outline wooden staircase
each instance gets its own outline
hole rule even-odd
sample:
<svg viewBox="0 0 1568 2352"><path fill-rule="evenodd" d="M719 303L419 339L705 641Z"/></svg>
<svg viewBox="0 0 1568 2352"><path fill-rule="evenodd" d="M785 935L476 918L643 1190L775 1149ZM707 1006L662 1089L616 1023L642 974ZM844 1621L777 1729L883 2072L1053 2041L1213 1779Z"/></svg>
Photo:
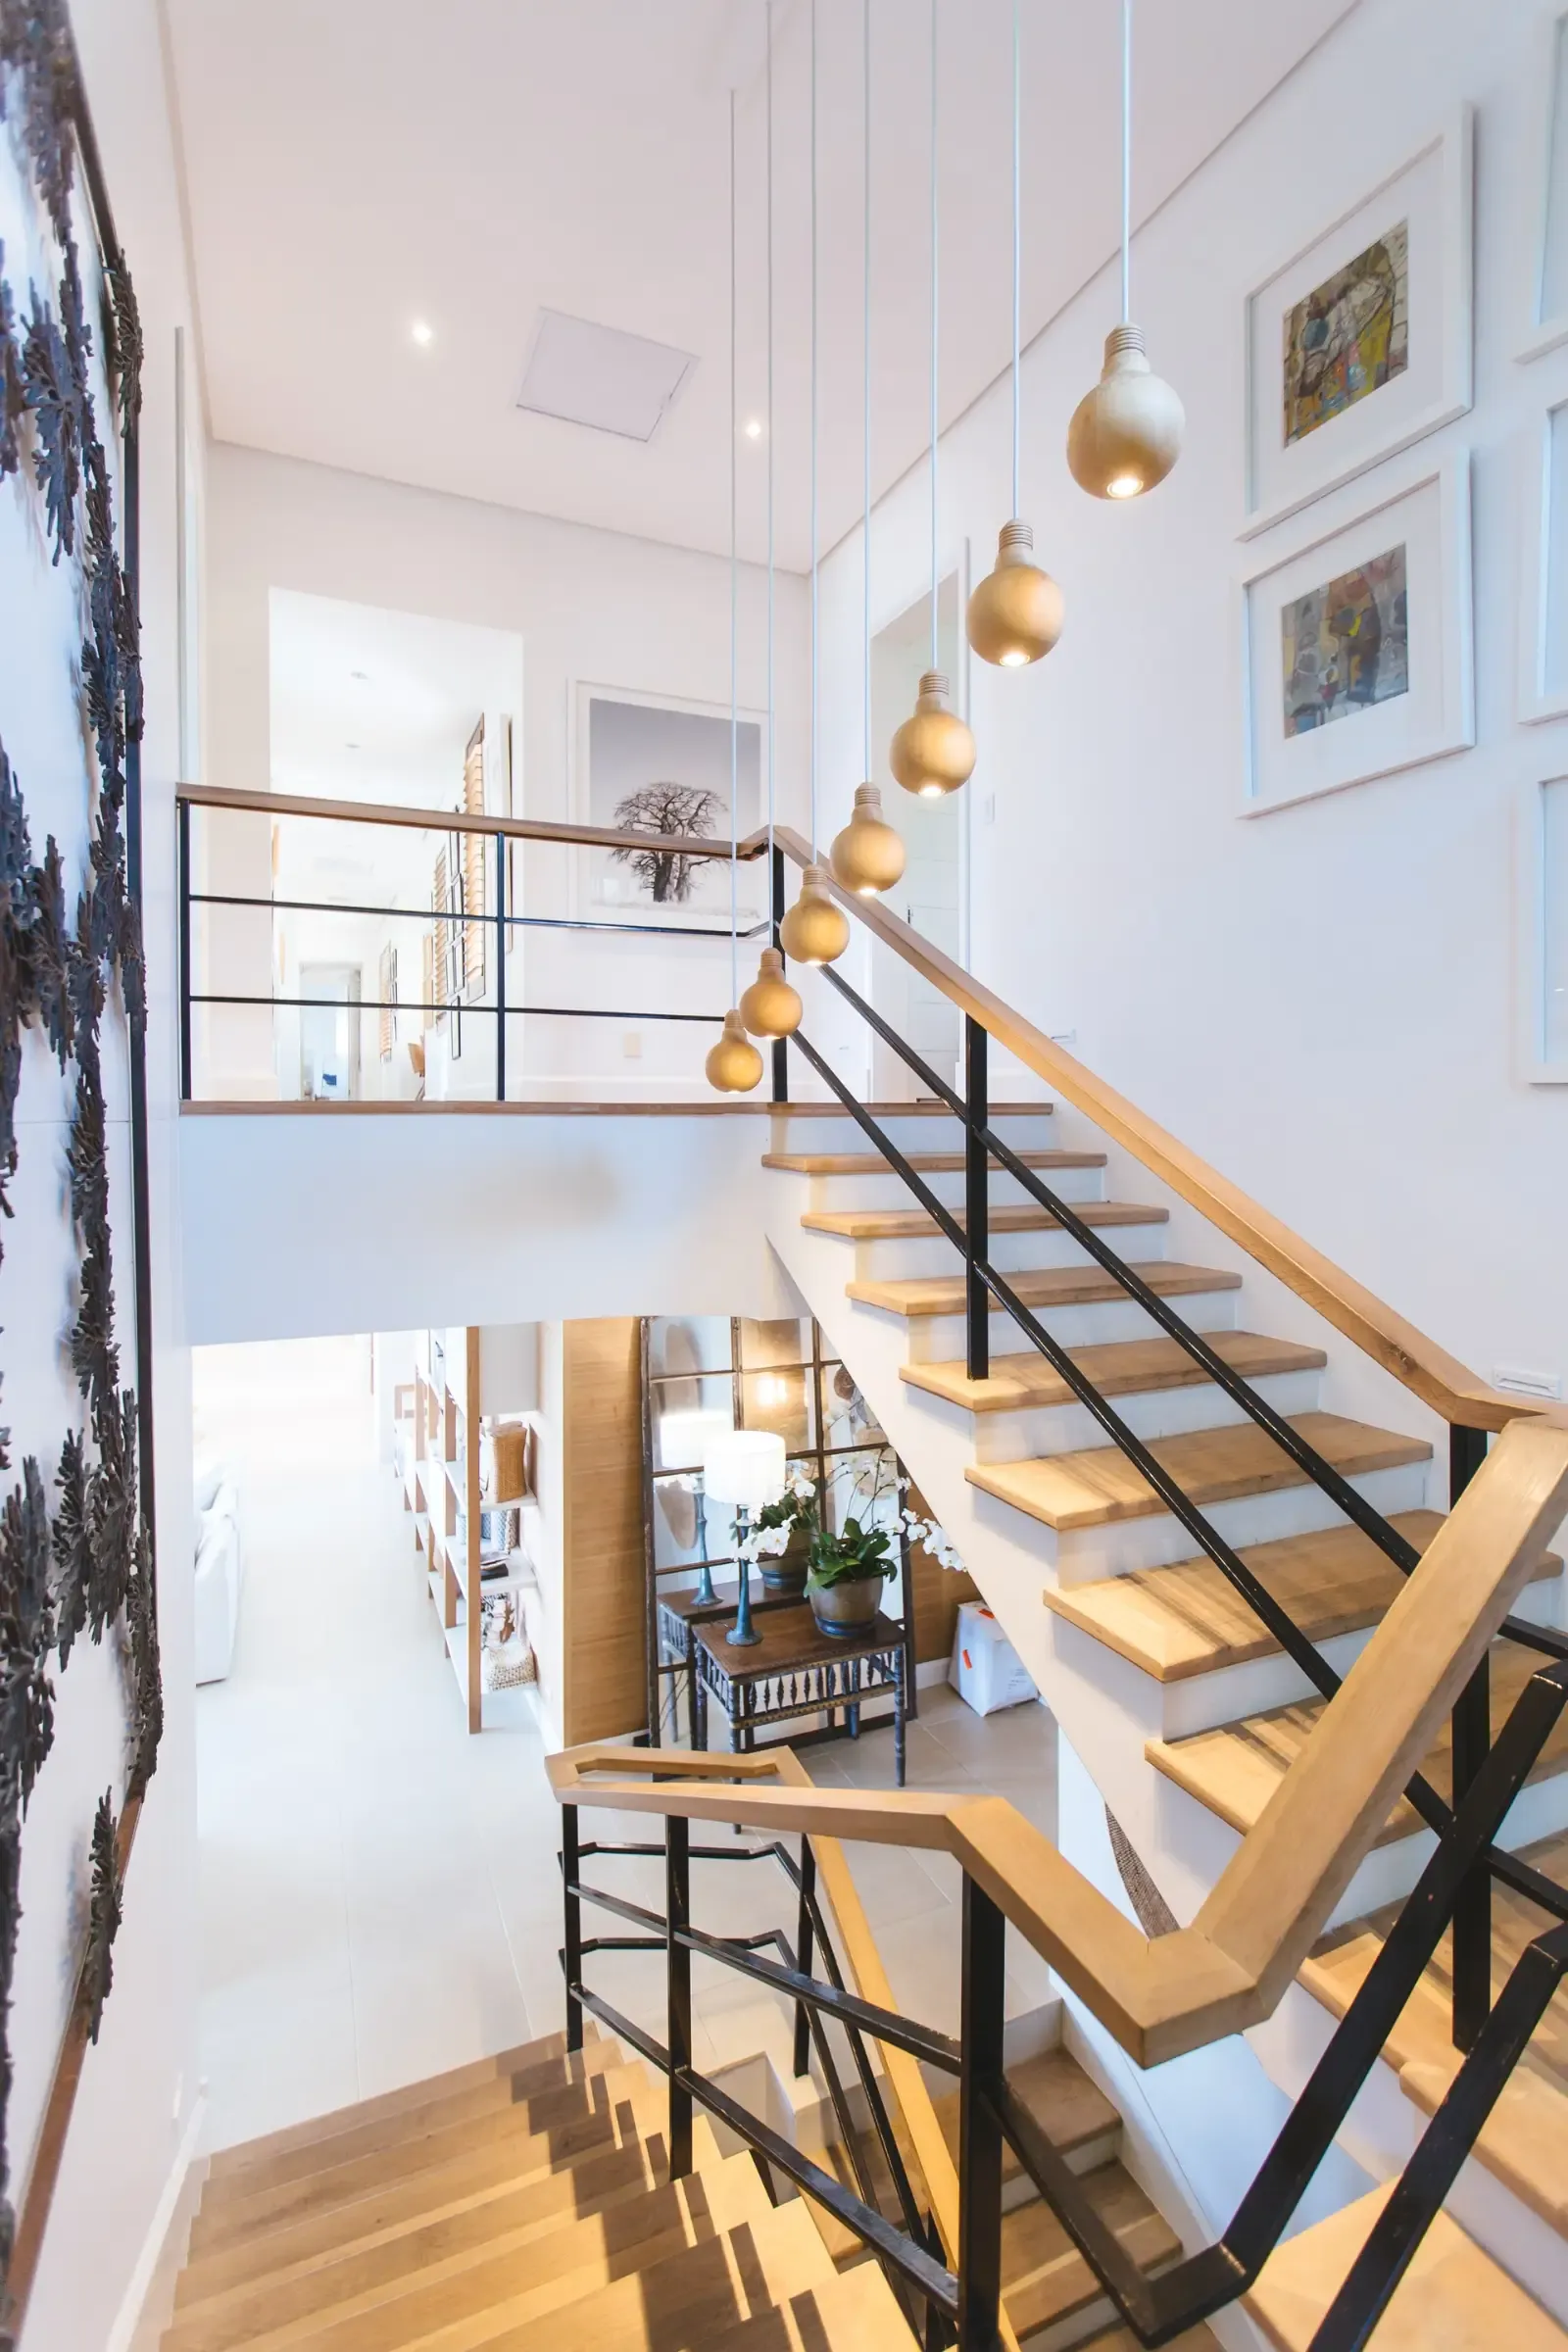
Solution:
<svg viewBox="0 0 1568 2352"><path fill-rule="evenodd" d="M990 1315L991 1375L972 1383L963 1362L965 1287L958 1253L880 1153L827 1150L771 1152L782 1190L772 1240L1027 1661L1042 1654L1039 1635L1018 1613L1029 1589L1045 1604L1050 1651L1098 1701L1102 1725L1120 1715L1154 1780L1143 1818L1175 1823L1187 1884L1205 1887L1268 1801L1321 1711L1299 1672L1148 1484L1005 1316ZM1404 1582L1393 1564L1063 1231L992 1163L992 1261L1301 1629L1343 1674ZM1165 1208L1103 1199L1106 1153L1039 1150L1048 1105L992 1121L1064 1198L1115 1247L1418 1549L1444 1523L1428 1439L1321 1407L1327 1350L1239 1324L1243 1275L1164 1254ZM1563 2239L1568 2228L1568 1998L1560 1994L1477 2145L1477 2160ZM1331 2013L1343 2012L1390 1922L1384 1905L1412 1886L1431 1841L1401 1799L1298 1982ZM1420 2128L1455 2071L1441 1957L1385 2053ZM1535 1840L1560 1882L1568 1855L1568 1728L1550 1740L1503 1834L1506 1845ZM1421 2307L1413 2276L1379 2330L1377 2343L1499 2344L1511 2333L1394 2333L1396 2315ZM1499 1724L1537 1658L1509 1642L1494 1649L1494 1721ZM1545 1919L1498 1897L1496 1977ZM1257 2310L1274 2342L1293 2345L1318 2280ZM1544 1555L1520 1613L1554 1619L1563 1563ZM961 1206L960 1153L928 1153L928 1181L948 1207ZM1507 2274L1446 2222L1469 2266ZM1446 1738L1425 1768L1443 1792L1449 1782ZM1425 2273L1426 2313L1445 2256L1437 2246ZM985 1552L1011 1563L994 1590ZM1558 2280L1568 2277L1568 2246L1557 2245ZM1533 2301L1534 2323L1565 2341ZM1336 2251L1351 2225L1334 2216ZM978 1499L954 1499L956 1475ZM1159 1879L1161 1854L1143 1855Z"/></svg>
<svg viewBox="0 0 1568 2352"><path fill-rule="evenodd" d="M215 2156L193 2230L163 2352L311 2346L313 2352L519 2352L548 2338L552 2352L645 2346L651 2352L907 2351L911 2334L879 2270L837 2271L809 2207L798 2198L774 2207L751 2155L722 2155L706 2120L696 2119L692 2175L667 2179L664 2085L602 2037L569 2056L560 2035Z"/></svg>

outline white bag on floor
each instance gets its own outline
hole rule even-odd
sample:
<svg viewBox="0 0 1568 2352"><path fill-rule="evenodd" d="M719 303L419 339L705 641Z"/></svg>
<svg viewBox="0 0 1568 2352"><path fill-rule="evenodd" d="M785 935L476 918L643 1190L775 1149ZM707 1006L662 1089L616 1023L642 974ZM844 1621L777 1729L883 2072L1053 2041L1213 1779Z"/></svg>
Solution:
<svg viewBox="0 0 1568 2352"><path fill-rule="evenodd" d="M992 1612L981 1602L964 1602L959 1604L949 1683L977 1714L982 1716L1038 1697L1037 1689Z"/></svg>

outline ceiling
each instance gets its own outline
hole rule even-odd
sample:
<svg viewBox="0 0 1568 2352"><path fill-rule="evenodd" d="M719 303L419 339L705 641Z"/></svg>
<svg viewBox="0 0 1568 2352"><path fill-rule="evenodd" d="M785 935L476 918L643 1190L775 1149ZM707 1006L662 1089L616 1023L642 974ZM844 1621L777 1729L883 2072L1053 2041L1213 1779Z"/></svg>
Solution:
<svg viewBox="0 0 1568 2352"><path fill-rule="evenodd" d="M716 553L729 547L728 86L738 81L741 416L766 417L764 0L166 0L179 102L211 430L218 438ZM1118 231L1118 8L1113 0L1024 0L1024 336L1034 333L1111 255ZM1009 350L1009 0L940 0L941 411L950 420L1004 368ZM918 457L928 429L930 12L916 0L872 0L872 472L879 491ZM1350 0L1146 0L1136 20L1134 213L1152 212L1354 2ZM862 15L858 0L817 0L820 510L823 547L852 526L860 502ZM774 0L775 539L780 563L803 569L809 559L810 0ZM698 363L647 445L517 410L515 403L542 307L677 346ZM766 432L737 439L743 553L765 553Z"/></svg>

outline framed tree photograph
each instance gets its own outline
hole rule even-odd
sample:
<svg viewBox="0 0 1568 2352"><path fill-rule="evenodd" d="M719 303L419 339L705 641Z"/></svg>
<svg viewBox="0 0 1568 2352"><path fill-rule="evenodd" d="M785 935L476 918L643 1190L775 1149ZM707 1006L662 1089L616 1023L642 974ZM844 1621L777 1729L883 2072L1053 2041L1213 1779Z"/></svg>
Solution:
<svg viewBox="0 0 1568 2352"><path fill-rule="evenodd" d="M1539 95L1534 158L1530 175L1533 215L1526 236L1520 241L1521 321L1515 357L1528 363L1568 340L1568 10L1545 17L1540 27L1536 84Z"/></svg>
<svg viewBox="0 0 1568 2352"><path fill-rule="evenodd" d="M742 840L765 818L765 728L762 713L740 712L733 745L729 709L580 683L576 691L574 758L575 811L587 825L648 835L648 848L581 849L577 855L577 911L586 917L675 930L727 931L730 917L729 860L689 856L660 844L687 840L726 842L730 836L732 762L737 776L736 832ZM767 906L766 859L742 862L737 873L738 918L742 931L763 919Z"/></svg>
<svg viewBox="0 0 1568 2352"><path fill-rule="evenodd" d="M1256 815L1411 767L1467 747L1474 741L1469 458L1461 453L1408 478L1382 501L1291 549L1259 560L1242 584L1242 666L1245 747L1242 814Z"/></svg>
<svg viewBox="0 0 1568 2352"><path fill-rule="evenodd" d="M1521 555L1518 709L1520 719L1530 724L1568 715L1568 400L1550 406L1524 445L1519 494Z"/></svg>
<svg viewBox="0 0 1568 2352"><path fill-rule="evenodd" d="M1464 107L1417 152L1249 293L1245 318L1245 465L1243 539L1250 539L1465 413L1472 406L1472 109Z"/></svg>
<svg viewBox="0 0 1568 2352"><path fill-rule="evenodd" d="M1527 1083L1568 1085L1568 774L1534 781L1523 796L1518 828L1518 940L1520 1058Z"/></svg>

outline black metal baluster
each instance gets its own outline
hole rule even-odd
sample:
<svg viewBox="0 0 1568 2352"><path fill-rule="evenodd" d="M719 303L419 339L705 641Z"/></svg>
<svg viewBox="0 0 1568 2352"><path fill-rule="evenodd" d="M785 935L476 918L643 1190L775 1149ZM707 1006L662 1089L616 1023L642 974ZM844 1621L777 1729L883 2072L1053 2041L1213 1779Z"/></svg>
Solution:
<svg viewBox="0 0 1568 2352"><path fill-rule="evenodd" d="M801 1975L808 1977L812 1974L813 1944L812 1905L815 1881L814 1851L808 1838L803 1836L801 1842L800 1873L800 1896L795 1966ZM810 2012L803 2000L796 2005L793 2066L797 2078L807 2076L809 2067Z"/></svg>
<svg viewBox="0 0 1568 2352"><path fill-rule="evenodd" d="M782 954L780 927L784 911L785 882L785 853L775 844L771 851L770 871L771 942ZM788 1101L787 1039L781 1037L773 1041L771 1058L771 1100L782 1104Z"/></svg>
<svg viewBox="0 0 1568 2352"><path fill-rule="evenodd" d="M570 1804L562 1805L561 1864L563 1873L564 1928L563 1960L565 1983L566 2044L569 2052L583 2047L583 2012L575 1991L581 1982L582 1960L581 1910L577 1889L580 1872L578 1807Z"/></svg>
<svg viewBox="0 0 1568 2352"><path fill-rule="evenodd" d="M190 804L182 800L177 805L177 873L179 947L179 1081L181 1102L192 1100L191 862L190 842Z"/></svg>
<svg viewBox="0 0 1568 2352"><path fill-rule="evenodd" d="M507 1035L506 975L507 938L506 859L507 850L506 837L498 833L495 839L496 868L496 893L497 976L496 989L496 1100L504 1103L507 1098L507 1071L506 1056Z"/></svg>
<svg viewBox="0 0 1568 2352"><path fill-rule="evenodd" d="M1466 2052L1474 2046L1492 2007L1492 1884L1490 1871L1483 1863L1466 1876L1455 1906L1452 1924L1452 2037L1456 2048ZM1451 1803L1456 1810L1483 1766L1491 1746L1490 1658L1486 1654L1454 1705L1451 1719ZM1456 1424L1449 1432L1449 1501L1452 1508L1486 1459L1487 1432Z"/></svg>
<svg viewBox="0 0 1568 2352"><path fill-rule="evenodd" d="M988 1033L977 1020L965 1015L965 1260L966 1272L967 1376L974 1381L988 1377L990 1295L976 1268L989 1259L989 1174L986 1133L989 1123L987 1069Z"/></svg>
<svg viewBox="0 0 1568 2352"><path fill-rule="evenodd" d="M690 1829L685 1817L667 1817L665 1845L666 1910L667 2041L669 2061L669 2179L688 2177L692 2169L693 2104L689 2082L692 2057L691 1947L680 1940L680 1933L690 1928Z"/></svg>
<svg viewBox="0 0 1568 2352"><path fill-rule="evenodd" d="M959 2166L958 2352L998 2352L1001 2292L1003 2136L994 2091L1001 2090L1004 1995L1004 1919L1000 1909L966 1873L963 1886Z"/></svg>

